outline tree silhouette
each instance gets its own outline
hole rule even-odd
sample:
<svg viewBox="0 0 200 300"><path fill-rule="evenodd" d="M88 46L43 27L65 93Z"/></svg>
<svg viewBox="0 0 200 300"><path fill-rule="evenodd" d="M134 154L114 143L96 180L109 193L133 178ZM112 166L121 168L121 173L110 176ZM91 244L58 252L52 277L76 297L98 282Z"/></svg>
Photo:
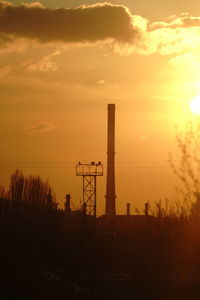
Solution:
<svg viewBox="0 0 200 300"><path fill-rule="evenodd" d="M21 170L17 169L11 176L10 182L9 197L11 201L19 203L20 202L25 202L39 208L50 207L56 207L56 199L55 194L52 188L49 184L48 181L43 181L40 176L33 176L35 175L26 176L23 174Z"/></svg>
<svg viewBox="0 0 200 300"><path fill-rule="evenodd" d="M0 185L0 198L3 199L6 197L6 192L4 186Z"/></svg>
<svg viewBox="0 0 200 300"><path fill-rule="evenodd" d="M171 153L169 155L169 162L175 175L179 178L183 185L182 195L184 193L184 199L188 206L190 205L192 209L199 210L200 215L200 125L199 121L194 122L190 121L192 122L187 123L185 132L178 132L177 130L176 139L177 143L180 154L180 159L178 163L175 163L173 157Z"/></svg>

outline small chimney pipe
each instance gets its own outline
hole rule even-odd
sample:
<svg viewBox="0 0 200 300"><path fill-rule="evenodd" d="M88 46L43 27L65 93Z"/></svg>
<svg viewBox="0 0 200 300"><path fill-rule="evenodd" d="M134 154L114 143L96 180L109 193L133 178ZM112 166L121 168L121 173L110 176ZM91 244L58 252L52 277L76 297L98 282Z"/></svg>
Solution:
<svg viewBox="0 0 200 300"><path fill-rule="evenodd" d="M71 212L71 195L70 194L66 194L66 195L65 199L66 197L65 205L65 211L69 212L70 210Z"/></svg>
<svg viewBox="0 0 200 300"><path fill-rule="evenodd" d="M130 216L130 203L127 203L127 216Z"/></svg>
<svg viewBox="0 0 200 300"><path fill-rule="evenodd" d="M145 216L148 216L149 214L149 203L147 201L145 204Z"/></svg>

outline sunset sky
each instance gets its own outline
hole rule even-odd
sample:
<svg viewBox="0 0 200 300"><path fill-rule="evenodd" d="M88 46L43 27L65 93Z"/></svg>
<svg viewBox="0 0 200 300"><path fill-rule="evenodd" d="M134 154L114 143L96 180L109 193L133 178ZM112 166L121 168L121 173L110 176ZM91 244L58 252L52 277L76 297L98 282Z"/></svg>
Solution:
<svg viewBox="0 0 200 300"><path fill-rule="evenodd" d="M175 188L179 185L167 161L169 152L173 153L176 160L177 150L175 135L175 127L184 128L185 124L192 116L189 103L200 94L200 22L199 1L155 0L97 2L90 0L86 1L70 0L47 0L36 2L18 0L7 2L0 1L0 156L0 183L7 186L10 174L18 167L28 174L40 174L43 179L47 178L55 190L58 200L62 205L66 193L71 193L74 207L79 205L81 196L81 178L75 176L75 162L102 161L106 169L106 155L107 103L116 103L116 177L117 213L124 213L127 201L131 203L132 214L135 206L142 207L145 201L155 201L168 197L172 199L176 197ZM97 186L98 192L98 214L104 213L106 177L98 178Z"/></svg>

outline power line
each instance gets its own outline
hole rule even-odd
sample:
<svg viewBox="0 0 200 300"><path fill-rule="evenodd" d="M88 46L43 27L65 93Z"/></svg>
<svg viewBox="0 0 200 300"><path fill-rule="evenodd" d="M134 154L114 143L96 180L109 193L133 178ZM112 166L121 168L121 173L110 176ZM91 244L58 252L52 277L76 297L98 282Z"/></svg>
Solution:
<svg viewBox="0 0 200 300"><path fill-rule="evenodd" d="M59 161L61 162L52 161L44 162L38 161L32 162L34 161L15 161L17 162L11 161L0 161L0 168L34 168L47 169L60 168L69 169L74 168L77 161ZM121 160L117 161L116 159L116 168L118 169L122 168L131 169L171 169L167 160ZM106 164L104 160L102 164ZM175 162L179 160L174 160L174 162ZM132 163L134 165L129 165ZM160 165L160 164L164 164L165 165ZM130 164L128 165L125 164Z"/></svg>
<svg viewBox="0 0 200 300"><path fill-rule="evenodd" d="M23 162L17 161L0 161L0 164L66 164L71 163L75 164L78 162L76 161L70 161L54 162L53 161L47 162L42 162L34 161L36 162L30 161ZM165 160L128 160L124 161L116 160L116 163L125 163L123 162L129 163L133 162L134 163L166 163L169 161ZM101 161L104 163L105 163L105 161ZM179 160L175 160L173 161L177 161Z"/></svg>

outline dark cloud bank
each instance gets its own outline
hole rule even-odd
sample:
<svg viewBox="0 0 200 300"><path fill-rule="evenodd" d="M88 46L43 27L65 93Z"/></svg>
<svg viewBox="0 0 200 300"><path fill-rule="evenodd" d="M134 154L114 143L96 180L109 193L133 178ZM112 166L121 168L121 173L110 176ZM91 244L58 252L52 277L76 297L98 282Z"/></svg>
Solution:
<svg viewBox="0 0 200 300"><path fill-rule="evenodd" d="M0 36L5 39L8 36L36 39L41 42L58 41L62 41L67 43L86 42L93 42L102 41L108 39L113 39L120 42L132 42L137 35L138 29L133 27L132 18L128 11L124 6L118 5L114 5L107 3L90 6L85 6L74 9L50 9L37 5L21 5L15 6L10 3L2 2L0 0Z"/></svg>

